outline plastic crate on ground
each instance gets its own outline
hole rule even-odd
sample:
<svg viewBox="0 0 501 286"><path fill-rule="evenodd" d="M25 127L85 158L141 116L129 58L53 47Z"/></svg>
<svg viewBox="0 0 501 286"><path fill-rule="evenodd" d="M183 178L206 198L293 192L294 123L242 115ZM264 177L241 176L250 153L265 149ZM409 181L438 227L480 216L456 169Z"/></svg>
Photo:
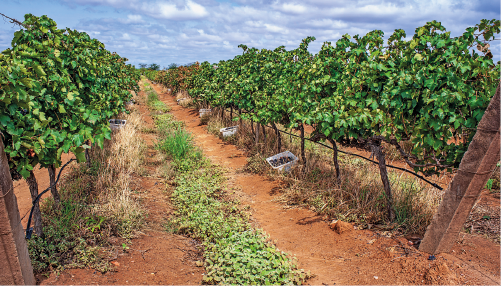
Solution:
<svg viewBox="0 0 501 286"><path fill-rule="evenodd" d="M207 114L211 113L211 109L200 109L199 111L200 117L205 116L203 115Z"/></svg>
<svg viewBox="0 0 501 286"><path fill-rule="evenodd" d="M285 151L285 152L280 153L270 157L265 160L270 164L270 166L274 169L275 169L279 171L287 172L295 165L298 160L298 159L294 154L289 151Z"/></svg>
<svg viewBox="0 0 501 286"><path fill-rule="evenodd" d="M112 131L117 130L125 126L126 124L126 120L118 119L111 119L109 120L110 128Z"/></svg>
<svg viewBox="0 0 501 286"><path fill-rule="evenodd" d="M223 137L227 137L232 136L236 134L238 130L238 125L234 126L233 126L220 129L220 133L221 132Z"/></svg>

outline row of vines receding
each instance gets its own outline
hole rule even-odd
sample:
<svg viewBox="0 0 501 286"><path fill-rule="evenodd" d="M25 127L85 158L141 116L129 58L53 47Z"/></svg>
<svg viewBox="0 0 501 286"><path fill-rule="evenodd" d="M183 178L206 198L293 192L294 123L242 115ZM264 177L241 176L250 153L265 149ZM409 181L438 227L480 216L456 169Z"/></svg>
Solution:
<svg viewBox="0 0 501 286"><path fill-rule="evenodd" d="M138 91L139 74L134 67L125 63L127 59L105 49L104 44L95 39L90 38L88 34L67 28L58 29L55 21L46 16L38 17L27 13L19 31L14 34L10 48L0 52L0 130L13 179L27 178L33 199L38 196L38 189L33 170L37 165L48 169L53 183L55 169L61 165L61 154L70 152L74 153L78 161L85 161L85 151L92 144L102 147L105 138L110 139L109 119L125 110L125 103L131 99L132 95L130 91ZM35 213L35 233L42 235L40 212L37 207ZM57 190L53 187L54 198L57 202Z"/></svg>
<svg viewBox="0 0 501 286"><path fill-rule="evenodd" d="M375 30L363 36L356 35L352 37L346 34L334 44L326 41L318 53L312 55L306 48L316 38L310 37L304 39L298 48L288 51L282 46L273 50L250 48L242 44L243 54L216 64L205 63L161 71L150 71L145 74L151 80L164 84L175 92L186 89L194 100L206 106L229 108L239 111L240 118L272 126L280 125L302 131L305 124L312 126L314 140L329 140L336 151L336 144L368 150L378 159L388 204L388 218L393 219L391 192L386 173L385 157L380 143L385 142L394 146L408 165L416 172L429 176L445 171L454 172L466 151L478 124L500 80L500 63L493 63L490 43L500 31L500 20L482 20L480 24L469 28L460 36L452 38L440 22L434 21L416 29L414 35L408 39L405 31L398 29L389 37L385 45L383 31ZM411 148L403 148L403 142L410 142Z"/></svg>

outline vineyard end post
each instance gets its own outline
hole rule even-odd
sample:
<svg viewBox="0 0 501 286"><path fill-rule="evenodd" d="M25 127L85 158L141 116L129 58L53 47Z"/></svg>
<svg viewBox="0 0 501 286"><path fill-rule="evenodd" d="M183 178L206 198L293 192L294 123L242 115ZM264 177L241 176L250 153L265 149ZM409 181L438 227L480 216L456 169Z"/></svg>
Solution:
<svg viewBox="0 0 501 286"><path fill-rule="evenodd" d="M36 284L26 242L24 235L24 231L22 226L16 198L14 194L13 184L7 158L4 152L4 146L2 140L0 140L0 243L3 247L0 247L0 285L21 284L32 285Z"/></svg>
<svg viewBox="0 0 501 286"><path fill-rule="evenodd" d="M439 208L427 230L419 248L420 251L434 254L448 252L454 244L467 218L497 163L500 159L500 88L498 84L497 90L478 125L477 130L462 159L457 173L448 187Z"/></svg>

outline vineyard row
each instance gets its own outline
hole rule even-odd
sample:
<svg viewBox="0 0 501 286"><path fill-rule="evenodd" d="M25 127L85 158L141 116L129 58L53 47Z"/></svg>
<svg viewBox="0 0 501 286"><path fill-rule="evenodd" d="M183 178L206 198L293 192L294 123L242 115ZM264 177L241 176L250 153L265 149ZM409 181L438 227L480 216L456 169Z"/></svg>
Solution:
<svg viewBox="0 0 501 286"><path fill-rule="evenodd" d="M388 216L392 217L391 192L386 173L385 155L381 147L382 141L393 145L411 168L428 176L445 170L451 172L457 168L494 93L500 79L500 62L493 63L490 43L500 31L500 20L482 20L480 24L469 28L459 37L451 37L440 22L434 21L416 29L413 37L407 40L404 30L396 29L384 46L383 32L378 30L372 31L361 37L345 35L334 44L326 42L317 54L308 53L308 45L316 38L310 37L304 39L298 48L288 51L282 46L273 50L249 48L242 44L243 55L215 64L205 63L163 71L148 71L144 74L150 79L165 85L175 91L186 90L194 100L204 106L229 108L238 112L239 118L251 120L260 124L270 125L277 131L277 125L299 129L302 139L301 157L304 162L304 125L313 126L312 139L317 140L328 140L334 147L334 153L337 158L337 144L369 150L378 161L388 203Z"/></svg>

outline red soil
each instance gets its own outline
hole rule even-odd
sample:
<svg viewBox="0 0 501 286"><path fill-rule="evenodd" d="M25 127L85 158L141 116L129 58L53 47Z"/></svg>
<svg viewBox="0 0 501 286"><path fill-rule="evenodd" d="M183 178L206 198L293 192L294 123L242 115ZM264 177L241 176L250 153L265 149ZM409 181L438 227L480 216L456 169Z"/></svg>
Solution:
<svg viewBox="0 0 501 286"><path fill-rule="evenodd" d="M339 234L329 228L329 222L310 210L286 208L273 200L279 196L276 191L281 182L271 180L266 177L236 172L246 164L247 158L244 152L212 135L207 133L206 127L199 125L198 111L179 107L171 95L163 93L160 86L154 86L162 101L172 107L172 112L178 119L186 123L186 128L195 136L195 141L213 163L226 167L229 186L240 191L242 203L251 205L253 222L267 233L280 249L297 258L299 267L316 275L306 283L313 284L484 284L500 285L500 246L481 237L462 233L451 253L437 255L435 260L428 260L428 254L422 253L408 245L407 239L400 237L389 237L367 230L354 230ZM143 203L149 213L145 234L132 240L132 245L127 252L120 251L113 263L116 271L102 274L91 269L78 269L66 270L57 278L53 275L41 283L45 284L201 284L203 269L196 267L195 262L201 259L201 252L195 241L184 237L169 234L162 230L161 224L171 211L168 197L164 192L165 188L157 177L138 177L140 191L145 192ZM30 202L28 188L18 184L15 191L22 213L26 208L26 200ZM149 158L156 154L153 148L154 135L143 134L148 146ZM152 125L152 120L144 106L139 105L147 125ZM45 186L42 174L36 176L41 186ZM151 174L153 170L151 165L148 170ZM121 241L113 242L119 246Z"/></svg>
<svg viewBox="0 0 501 286"><path fill-rule="evenodd" d="M284 251L298 258L299 266L317 276L306 282L313 284L476 284L499 284L500 280L499 268L500 264L499 245L481 238L464 234L464 240L459 240L452 254L440 254L435 261L428 260L428 254L419 252L415 248L408 246L408 241L404 237L388 238L367 230L356 230L342 234L338 234L330 229L327 221L316 213L303 209L284 209L283 205L273 201L278 195L276 191L280 183L258 175L243 174L235 172L246 164L247 159L244 152L212 135L208 134L205 126L201 126L197 110L181 108L170 94L164 94L159 86L154 86L162 101L172 107L172 112L178 119L186 123L186 128L193 134L196 142L213 163L227 167L230 186L241 189L244 197L244 202L250 204L256 224L269 234L280 250ZM466 259L464 254L475 253Z"/></svg>

